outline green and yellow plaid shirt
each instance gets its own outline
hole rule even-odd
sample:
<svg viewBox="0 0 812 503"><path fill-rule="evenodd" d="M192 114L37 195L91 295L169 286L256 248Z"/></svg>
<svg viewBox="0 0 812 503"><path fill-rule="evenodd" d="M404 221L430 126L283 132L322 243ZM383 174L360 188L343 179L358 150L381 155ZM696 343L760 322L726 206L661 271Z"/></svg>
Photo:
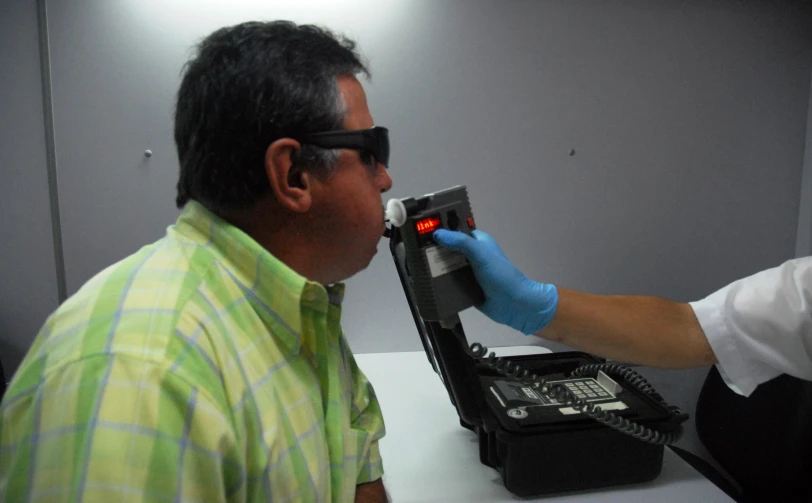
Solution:
<svg viewBox="0 0 812 503"><path fill-rule="evenodd" d="M0 408L0 502L148 501L153 502L292 502L353 501L356 484L377 480L383 472L377 441L384 435L383 419L374 391L356 364L339 325L343 285L323 287L296 274L241 231L223 221L198 204L191 201L164 238L101 272L66 302L48 320L13 379Z"/></svg>

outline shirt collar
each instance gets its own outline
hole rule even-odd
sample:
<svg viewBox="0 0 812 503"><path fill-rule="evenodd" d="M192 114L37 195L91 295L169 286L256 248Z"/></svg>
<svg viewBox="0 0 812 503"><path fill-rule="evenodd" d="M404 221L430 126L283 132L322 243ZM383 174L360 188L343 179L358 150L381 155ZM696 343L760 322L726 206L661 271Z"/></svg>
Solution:
<svg viewBox="0 0 812 503"><path fill-rule="evenodd" d="M174 227L175 232L184 238L208 249L216 258L225 271L238 285L257 314L289 350L293 354L298 354L302 340L302 310L327 315L330 304L338 307L343 300L344 284L340 283L326 287L318 283L309 281L279 260L241 230L220 218L196 201L189 201L185 206Z"/></svg>

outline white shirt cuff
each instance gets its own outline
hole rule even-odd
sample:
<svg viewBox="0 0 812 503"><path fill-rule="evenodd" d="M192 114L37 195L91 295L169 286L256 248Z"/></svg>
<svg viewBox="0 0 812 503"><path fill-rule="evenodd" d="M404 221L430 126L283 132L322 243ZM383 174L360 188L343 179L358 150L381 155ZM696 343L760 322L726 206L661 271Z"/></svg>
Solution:
<svg viewBox="0 0 812 503"><path fill-rule="evenodd" d="M717 368L728 387L735 392L744 396L749 396L759 384L753 377L750 367L745 361L727 324L724 313L727 289L723 289L701 300L690 303L718 362Z"/></svg>

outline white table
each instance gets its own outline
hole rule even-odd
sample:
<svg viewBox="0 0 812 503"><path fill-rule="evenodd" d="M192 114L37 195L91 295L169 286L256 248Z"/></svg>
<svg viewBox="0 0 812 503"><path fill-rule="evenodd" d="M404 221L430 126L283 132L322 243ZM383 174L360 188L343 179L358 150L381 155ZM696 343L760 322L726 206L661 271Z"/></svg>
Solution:
<svg viewBox="0 0 812 503"><path fill-rule="evenodd" d="M577 502L683 502L687 501L730 502L730 498L669 449L665 449L661 476L649 483L544 497L537 500L520 499L506 490L497 471L480 463L477 438L473 433L460 426L458 417L438 376L432 369L424 352L356 354L358 364L374 386L384 414L387 432L380 445L385 468L384 483L393 503L420 502L513 502L518 501ZM497 348L497 354L509 355L545 352L545 348L527 347Z"/></svg>

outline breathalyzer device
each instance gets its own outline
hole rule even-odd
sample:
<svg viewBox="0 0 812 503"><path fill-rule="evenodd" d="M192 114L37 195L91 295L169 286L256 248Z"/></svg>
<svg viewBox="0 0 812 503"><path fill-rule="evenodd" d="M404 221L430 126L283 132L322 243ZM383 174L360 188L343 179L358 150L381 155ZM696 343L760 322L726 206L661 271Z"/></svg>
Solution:
<svg viewBox="0 0 812 503"><path fill-rule="evenodd" d="M470 234L476 228L469 201L466 187L460 185L417 198L391 199L386 206L386 218L401 234L406 265L415 293L417 308L421 317L425 320L442 322L448 320L467 308L483 303L486 298L475 278L471 265L463 254L445 248L435 243L432 236L435 230L443 228Z"/></svg>

